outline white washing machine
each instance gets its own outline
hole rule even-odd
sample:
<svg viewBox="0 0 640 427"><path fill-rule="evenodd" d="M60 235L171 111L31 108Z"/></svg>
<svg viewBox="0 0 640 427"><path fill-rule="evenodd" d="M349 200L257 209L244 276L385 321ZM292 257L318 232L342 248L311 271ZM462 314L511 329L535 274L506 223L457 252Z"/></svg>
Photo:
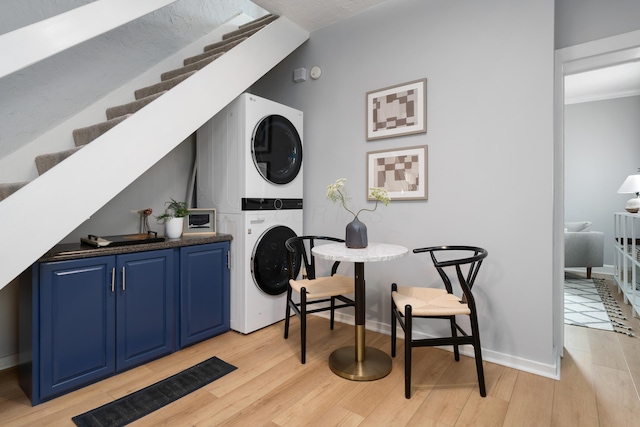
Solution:
<svg viewBox="0 0 640 427"><path fill-rule="evenodd" d="M303 161L303 112L251 94L242 94L197 131L197 198L199 207L212 207L217 209L217 231L233 235L231 254L231 329L244 333L249 333L284 319L288 276L287 255L284 242L287 238L302 234Z"/></svg>
<svg viewBox="0 0 640 427"><path fill-rule="evenodd" d="M303 210L264 210L259 212L225 213L217 215L217 227L219 232L233 235L231 246L231 295L230 326L232 330L247 334L277 322L285 318L286 300L286 290L289 274L287 259L287 252L284 246L286 239L302 234ZM300 265L299 260L296 265Z"/></svg>
<svg viewBox="0 0 640 427"><path fill-rule="evenodd" d="M197 135L197 169L198 177L197 192L198 204L202 206L215 207L219 213L236 213L241 211L262 209L261 199L272 199L285 208L302 209L303 187L303 113L290 107L250 94L242 94L198 130Z"/></svg>

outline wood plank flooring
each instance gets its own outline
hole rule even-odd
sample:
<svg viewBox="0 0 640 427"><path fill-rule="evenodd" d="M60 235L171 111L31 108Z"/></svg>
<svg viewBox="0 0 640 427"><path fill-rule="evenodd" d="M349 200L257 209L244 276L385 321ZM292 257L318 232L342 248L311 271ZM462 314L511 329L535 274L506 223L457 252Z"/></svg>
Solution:
<svg viewBox="0 0 640 427"><path fill-rule="evenodd" d="M381 380L369 382L352 382L336 376L327 367L327 357L333 349L354 343L354 326L337 323L335 331L330 331L326 318L312 317L309 322L307 364L302 366L299 361L299 322L293 319L289 339L284 341L282 322L246 336L231 332L32 408L18 385L16 368L0 372L0 426L73 426L72 417L151 384L215 355L236 366L237 370L201 389L135 422L131 426L415 426L640 426L640 338L609 332L566 325L565 354L562 363L562 380L557 381L486 362L487 398L480 398L473 359L462 356L460 363L455 363L451 353L433 347L414 350L412 399L404 399L403 347L400 341L391 374ZM389 352L390 337L367 331L367 344ZM631 318L635 333L640 333L640 321ZM628 306L621 303L622 308L629 314Z"/></svg>

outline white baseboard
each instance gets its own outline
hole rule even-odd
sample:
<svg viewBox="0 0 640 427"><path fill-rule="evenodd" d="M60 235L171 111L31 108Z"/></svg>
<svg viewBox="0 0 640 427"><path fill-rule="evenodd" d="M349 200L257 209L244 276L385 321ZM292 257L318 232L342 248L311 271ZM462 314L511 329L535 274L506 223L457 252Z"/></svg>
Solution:
<svg viewBox="0 0 640 427"><path fill-rule="evenodd" d="M18 356L19 355L16 354L7 356L3 357L0 357L0 371L3 370L14 367L18 365Z"/></svg>
<svg viewBox="0 0 640 427"><path fill-rule="evenodd" d="M482 348L482 355L483 360L489 362L552 379L560 379L560 358L556 356L553 364L546 364ZM365 329L391 336L391 326L377 321L367 320ZM335 321L351 325L355 325L355 316L344 314L345 313L335 312ZM470 357L474 357L474 352L472 346L465 345L460 347L460 353ZM401 328L397 327L397 334L398 338L404 339L404 334ZM328 312L314 314L320 317L329 318ZM443 346L442 349L453 352L452 346ZM426 338L430 337L417 331L416 335L422 335Z"/></svg>

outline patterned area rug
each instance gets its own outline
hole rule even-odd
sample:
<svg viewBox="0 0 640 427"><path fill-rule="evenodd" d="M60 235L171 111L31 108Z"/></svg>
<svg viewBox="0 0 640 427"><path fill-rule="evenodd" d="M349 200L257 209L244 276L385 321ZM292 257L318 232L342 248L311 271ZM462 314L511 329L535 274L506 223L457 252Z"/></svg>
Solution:
<svg viewBox="0 0 640 427"><path fill-rule="evenodd" d="M604 280L600 278L587 279L565 278L564 294L565 298L565 324L568 324L623 333L632 337L631 328L623 322L627 320L616 301L610 293L609 289Z"/></svg>

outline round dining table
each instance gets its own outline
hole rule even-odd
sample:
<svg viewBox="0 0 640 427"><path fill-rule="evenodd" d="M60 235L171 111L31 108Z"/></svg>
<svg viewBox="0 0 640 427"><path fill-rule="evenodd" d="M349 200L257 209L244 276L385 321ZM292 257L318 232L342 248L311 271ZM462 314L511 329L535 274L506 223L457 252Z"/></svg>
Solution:
<svg viewBox="0 0 640 427"><path fill-rule="evenodd" d="M365 346L365 315L366 309L365 286L364 264L368 262L378 262L392 260L406 256L409 251L406 247L384 243L369 243L366 248L349 248L343 243L331 243L316 246L311 250L314 256L331 261L354 262L355 268L355 345L340 348L332 352L329 358L330 369L336 374L347 379L359 381L368 381L382 378L390 373L392 364L391 357L386 353L378 349Z"/></svg>

